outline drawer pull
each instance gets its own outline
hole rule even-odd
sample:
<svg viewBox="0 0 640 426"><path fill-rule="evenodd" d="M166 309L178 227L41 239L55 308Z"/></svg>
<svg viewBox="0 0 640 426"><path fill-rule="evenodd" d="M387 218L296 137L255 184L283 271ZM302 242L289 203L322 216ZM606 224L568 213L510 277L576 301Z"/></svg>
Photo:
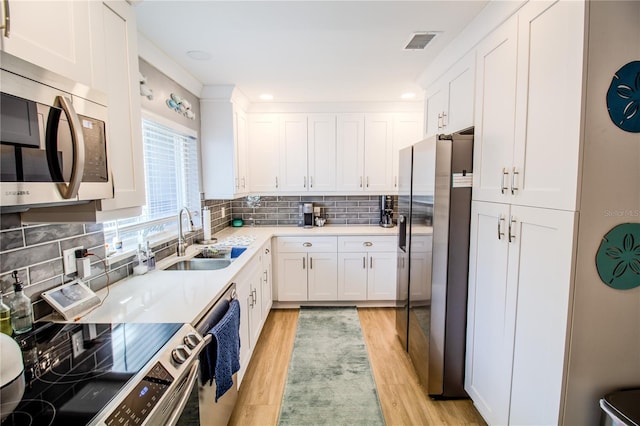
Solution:
<svg viewBox="0 0 640 426"><path fill-rule="evenodd" d="M373 243L371 242L365 242L362 244L366 247L370 247L373 246Z"/></svg>
<svg viewBox="0 0 640 426"><path fill-rule="evenodd" d="M303 247L311 247L312 245L313 244L309 242L305 242L304 244L303 242Z"/></svg>

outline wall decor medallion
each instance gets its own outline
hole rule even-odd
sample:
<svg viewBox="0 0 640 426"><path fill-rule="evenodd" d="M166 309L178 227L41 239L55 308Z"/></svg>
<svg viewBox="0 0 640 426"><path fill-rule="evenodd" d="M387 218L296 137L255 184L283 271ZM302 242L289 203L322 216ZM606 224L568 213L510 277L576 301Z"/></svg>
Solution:
<svg viewBox="0 0 640 426"><path fill-rule="evenodd" d="M609 231L603 238L596 255L596 265L598 273L602 281L607 285L615 289L626 290L640 286L640 223L624 223L616 226Z"/></svg>
<svg viewBox="0 0 640 426"><path fill-rule="evenodd" d="M628 63L618 70L614 75L606 96L607 106L610 118L615 125L621 129L628 132L636 133L640 132L640 61L633 61Z"/></svg>

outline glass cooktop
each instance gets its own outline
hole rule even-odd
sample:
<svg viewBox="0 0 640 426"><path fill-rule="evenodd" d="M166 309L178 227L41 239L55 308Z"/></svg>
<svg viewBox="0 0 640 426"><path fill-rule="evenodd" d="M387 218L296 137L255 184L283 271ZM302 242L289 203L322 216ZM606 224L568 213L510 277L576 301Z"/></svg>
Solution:
<svg viewBox="0 0 640 426"><path fill-rule="evenodd" d="M182 324L139 323L135 324L75 324L37 323L33 332L15 337L21 348L25 367L25 390L20 403L10 415L2 422L1 426L26 425L85 425L99 413L136 373L145 368L150 360L180 328Z"/></svg>

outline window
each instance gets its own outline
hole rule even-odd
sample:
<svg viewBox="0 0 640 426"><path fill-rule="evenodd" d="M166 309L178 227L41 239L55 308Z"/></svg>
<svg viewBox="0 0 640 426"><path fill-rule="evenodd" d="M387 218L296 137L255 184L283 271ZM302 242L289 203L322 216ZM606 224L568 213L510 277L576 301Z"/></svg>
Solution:
<svg viewBox="0 0 640 426"><path fill-rule="evenodd" d="M200 196L197 140L194 132L180 128L164 121L146 118L142 119L142 128L146 190L146 202L141 215L137 217L108 222L104 224L105 241L110 242L117 236L123 241L123 250L134 250L138 243L150 240L158 240L177 236L177 215L180 209L185 206L191 211L195 225L200 227Z"/></svg>

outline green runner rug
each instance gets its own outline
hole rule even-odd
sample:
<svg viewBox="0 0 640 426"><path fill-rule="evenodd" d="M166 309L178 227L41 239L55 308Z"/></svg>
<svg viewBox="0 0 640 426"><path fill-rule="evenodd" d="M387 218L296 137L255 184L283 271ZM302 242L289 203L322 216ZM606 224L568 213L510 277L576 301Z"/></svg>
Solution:
<svg viewBox="0 0 640 426"><path fill-rule="evenodd" d="M368 356L356 308L311 308L303 307L300 311L295 338L279 420L279 425L385 425L384 420L369 362Z"/></svg>

